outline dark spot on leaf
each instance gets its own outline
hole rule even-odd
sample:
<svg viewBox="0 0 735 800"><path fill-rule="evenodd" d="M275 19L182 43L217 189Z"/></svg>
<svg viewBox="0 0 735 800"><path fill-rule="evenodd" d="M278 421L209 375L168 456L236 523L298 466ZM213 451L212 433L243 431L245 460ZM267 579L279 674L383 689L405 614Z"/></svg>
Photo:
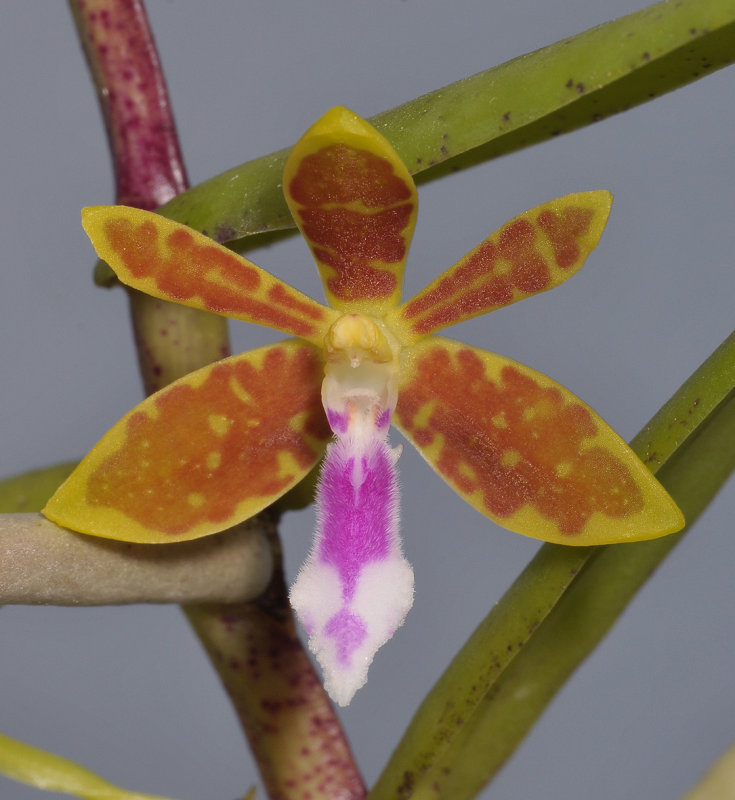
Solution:
<svg viewBox="0 0 735 800"><path fill-rule="evenodd" d="M212 236L211 236L216 242L223 243L237 238L237 232L235 228L229 225L222 225L216 227Z"/></svg>
<svg viewBox="0 0 735 800"><path fill-rule="evenodd" d="M413 772L409 771L405 771L401 782L398 787L398 795L404 797L409 796L413 793L414 783L415 781Z"/></svg>

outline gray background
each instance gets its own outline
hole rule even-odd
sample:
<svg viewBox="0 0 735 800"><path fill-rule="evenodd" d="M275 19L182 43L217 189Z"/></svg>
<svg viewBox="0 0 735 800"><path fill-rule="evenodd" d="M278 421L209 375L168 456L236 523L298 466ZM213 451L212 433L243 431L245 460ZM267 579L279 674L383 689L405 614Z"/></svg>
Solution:
<svg viewBox="0 0 735 800"><path fill-rule="evenodd" d="M406 277L409 296L514 214L558 195L589 188L610 188L617 198L602 243L580 275L558 290L456 328L451 335L522 361L558 379L598 410L626 438L630 438L733 327L733 72L727 69L685 89L585 130L420 189L420 215ZM113 187L101 118L65 3L5 1L0 36L0 228L3 282L0 297L1 429L0 476L78 456L141 397L123 291L103 292L90 283L93 254L78 224L80 206L113 201ZM166 70L191 183L291 143L327 108L341 102L365 116L642 6L642 0L453 0L254 2L151 0L148 7ZM681 795L735 736L732 624L735 496L732 482L642 592L602 646L581 668L485 796L500 800L536 797L609 800L622 797L671 798ZM15 607L2 610L0 731L78 760L124 787L191 800L240 796L256 777L231 710L202 652L177 608L68 609ZM394 640L377 655L368 684L341 715L368 783L373 782L417 705L452 655L536 550L539 543L498 529L464 504L407 448L401 460L404 540L417 577L416 605ZM252 255L254 261L317 297L322 295L304 242L295 239ZM309 546L312 510L287 516L282 531L291 575ZM232 327L235 351L275 339L277 334L239 324ZM29 800L41 794L0 778L2 800Z"/></svg>

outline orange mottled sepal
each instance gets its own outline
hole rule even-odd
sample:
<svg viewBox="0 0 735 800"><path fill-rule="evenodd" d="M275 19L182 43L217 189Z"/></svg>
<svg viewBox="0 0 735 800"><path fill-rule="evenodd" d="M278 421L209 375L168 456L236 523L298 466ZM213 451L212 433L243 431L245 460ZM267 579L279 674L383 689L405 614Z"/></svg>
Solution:
<svg viewBox="0 0 735 800"><path fill-rule="evenodd" d="M341 106L328 111L293 147L284 169L284 193L293 217L312 250L330 305L342 310L357 311L379 316L399 303L405 262L416 220L417 196L414 182L404 164L386 139L357 115Z"/></svg>
<svg viewBox="0 0 735 800"><path fill-rule="evenodd" d="M188 375L143 401L106 434L50 500L43 513L54 522L84 533L127 541L158 543L198 538L227 528L257 513L291 488L317 463L331 434L321 405L320 388L323 366L320 353L310 345L292 339L217 362Z"/></svg>
<svg viewBox="0 0 735 800"><path fill-rule="evenodd" d="M273 328L321 344L326 330L335 317L335 313L252 263L196 231L152 212L124 206L99 206L82 209L82 223L99 256L110 265L122 282L152 296Z"/></svg>
<svg viewBox="0 0 735 800"><path fill-rule="evenodd" d="M402 332L407 343L422 336L558 286L581 268L590 252L596 247L610 212L612 197L608 191L589 191L565 196L531 209L512 219L411 299L389 315L390 323Z"/></svg>
<svg viewBox="0 0 735 800"><path fill-rule="evenodd" d="M565 388L537 372L500 356L440 337L428 337L407 351L394 424L412 441L435 470L472 506L504 527L535 538L568 545L590 545L655 538L682 528L685 521L674 503L633 452L598 415Z"/></svg>

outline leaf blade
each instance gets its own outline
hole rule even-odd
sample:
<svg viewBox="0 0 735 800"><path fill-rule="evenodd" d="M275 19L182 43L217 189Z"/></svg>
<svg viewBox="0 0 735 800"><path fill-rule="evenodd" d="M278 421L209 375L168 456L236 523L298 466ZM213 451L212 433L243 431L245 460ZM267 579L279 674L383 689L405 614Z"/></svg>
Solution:
<svg viewBox="0 0 735 800"><path fill-rule="evenodd" d="M42 790L58 792L75 796L87 800L171 800L160 796L127 791L112 784L84 767L62 757L42 750L0 734L0 772L10 778Z"/></svg>

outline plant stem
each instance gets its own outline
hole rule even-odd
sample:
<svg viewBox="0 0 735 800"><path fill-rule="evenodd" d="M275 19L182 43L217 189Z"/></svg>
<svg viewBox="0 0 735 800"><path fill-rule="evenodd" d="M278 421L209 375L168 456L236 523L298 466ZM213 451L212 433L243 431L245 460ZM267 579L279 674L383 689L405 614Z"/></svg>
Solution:
<svg viewBox="0 0 735 800"><path fill-rule="evenodd" d="M166 202L187 188L188 184L162 70L142 0L70 0L71 8L101 106L115 169L117 202L151 210Z"/></svg>
<svg viewBox="0 0 735 800"><path fill-rule="evenodd" d="M266 789L273 800L286 800L293 797L356 800L365 796L366 791L333 708L297 636L294 619L290 609L279 556L270 587L256 602L237 605L192 606L185 609L188 618L202 640L225 685L247 735L254 755L259 764ZM271 532L275 552L280 550L274 516Z"/></svg>
<svg viewBox="0 0 735 800"><path fill-rule="evenodd" d="M185 610L234 703L272 799L291 797L293 781L309 784L312 798L359 798L366 792L336 715L298 638L284 585L279 555L269 591L256 603L190 606ZM141 0L72 0L71 4L103 110L116 169L118 202L153 209L186 188L186 178L161 68ZM150 393L188 372L230 354L226 323L223 318L157 300L136 292L129 293L140 366L146 391ZM274 519L265 514L252 520L268 532L276 555L280 553ZM248 658L263 668L264 680L253 680L252 670L244 668ZM282 665L282 671L272 670L275 663Z"/></svg>
<svg viewBox="0 0 735 800"><path fill-rule="evenodd" d="M186 189L188 185L165 81L142 0L71 0L70 4L101 106L115 169L117 203L147 209L155 209ZM146 393L150 394L184 374L228 355L230 351L226 319L222 317L155 299L136 291L128 291L131 315L140 368Z"/></svg>
<svg viewBox="0 0 735 800"><path fill-rule="evenodd" d="M0 551L5 555L0 561L0 604L48 604L68 606L80 606L137 603L204 603L243 602L258 597L266 587L273 567L270 546L259 525L246 523L221 536L157 547L103 539L74 533L56 525L37 513L0 514Z"/></svg>

